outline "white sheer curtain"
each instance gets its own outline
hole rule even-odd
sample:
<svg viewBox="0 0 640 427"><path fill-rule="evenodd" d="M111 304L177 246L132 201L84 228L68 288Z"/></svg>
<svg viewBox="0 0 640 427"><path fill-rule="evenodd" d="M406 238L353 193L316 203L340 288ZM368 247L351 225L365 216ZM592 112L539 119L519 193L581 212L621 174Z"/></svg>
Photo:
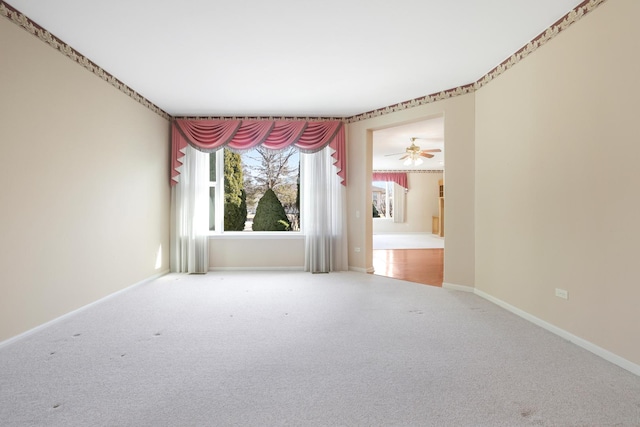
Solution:
<svg viewBox="0 0 640 427"><path fill-rule="evenodd" d="M394 203L393 210L393 219L392 217L394 223L401 223L405 222L406 210L406 189L394 182L393 185L393 191Z"/></svg>
<svg viewBox="0 0 640 427"><path fill-rule="evenodd" d="M189 146L185 149L179 182L172 188L171 197L171 255L170 264L172 272L195 273L206 273L208 269L208 242L207 238L208 226L208 176L209 170L208 155Z"/></svg>
<svg viewBox="0 0 640 427"><path fill-rule="evenodd" d="M341 271L348 270L346 224L346 194L345 187L341 184L331 157L332 149L328 146L319 152L301 154L301 163L303 176L302 183L302 214L305 239L305 270L314 273L326 273L330 271Z"/></svg>

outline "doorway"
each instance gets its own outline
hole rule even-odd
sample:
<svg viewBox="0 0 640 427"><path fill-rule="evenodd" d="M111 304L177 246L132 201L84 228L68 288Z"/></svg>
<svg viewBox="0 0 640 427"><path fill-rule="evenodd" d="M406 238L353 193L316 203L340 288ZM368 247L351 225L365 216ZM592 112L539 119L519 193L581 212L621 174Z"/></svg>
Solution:
<svg viewBox="0 0 640 427"><path fill-rule="evenodd" d="M372 197L373 205L373 262L374 274L435 286L442 286L444 261L444 236L439 236L440 230L433 228L444 221L443 211L444 149L444 116L437 116L408 124L373 131Z"/></svg>

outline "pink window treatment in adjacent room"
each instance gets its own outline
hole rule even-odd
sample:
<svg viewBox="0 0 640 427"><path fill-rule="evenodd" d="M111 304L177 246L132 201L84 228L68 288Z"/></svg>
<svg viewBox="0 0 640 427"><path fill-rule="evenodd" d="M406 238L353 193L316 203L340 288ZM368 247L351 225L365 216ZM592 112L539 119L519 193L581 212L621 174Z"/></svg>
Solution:
<svg viewBox="0 0 640 427"><path fill-rule="evenodd" d="M396 173L386 172L374 172L372 181L387 181L394 182L406 189L408 189L407 177L407 173L401 172Z"/></svg>
<svg viewBox="0 0 640 427"><path fill-rule="evenodd" d="M199 120L175 119L172 124L171 185L178 183L180 173L179 168L182 163L183 151L187 144L201 151L208 152L213 152L222 147L227 147L236 151L248 150L260 145L272 150L280 150L292 145L296 146L301 152L317 152L328 145L335 151L332 155L343 185L346 185L346 162L345 131L343 123L339 121L305 121L301 120L291 121L278 120L274 121L264 120Z"/></svg>

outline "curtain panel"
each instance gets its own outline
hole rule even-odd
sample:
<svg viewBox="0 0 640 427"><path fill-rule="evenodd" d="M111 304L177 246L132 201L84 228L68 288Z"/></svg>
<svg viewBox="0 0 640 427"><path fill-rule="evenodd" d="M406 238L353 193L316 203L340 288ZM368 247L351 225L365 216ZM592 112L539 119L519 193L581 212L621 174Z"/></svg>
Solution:
<svg viewBox="0 0 640 427"><path fill-rule="evenodd" d="M393 186L394 186L393 192L394 196L394 208L393 215L392 219L394 223L404 223L406 214L406 192L407 190L400 185L394 182Z"/></svg>
<svg viewBox="0 0 640 427"><path fill-rule="evenodd" d="M408 189L407 173L403 172L396 173L384 172L373 172L372 177L372 181L379 181L394 182L404 188L404 189Z"/></svg>
<svg viewBox="0 0 640 427"><path fill-rule="evenodd" d="M327 273L331 271L343 271L348 270L348 264L346 212L346 189L340 182L340 178L334 171L335 166L332 166L332 150L329 146L321 151L314 153L305 153L301 155L301 165L303 173L302 186L302 207L305 237L305 270L314 273Z"/></svg>
<svg viewBox="0 0 640 427"><path fill-rule="evenodd" d="M199 120L177 119L172 122L171 183L173 187L179 180L180 170L183 163L184 151L188 145L203 152L213 152L221 148L226 147L237 152L249 150L259 145L272 150L280 150L292 145L296 146L302 153L315 153L329 145L333 150L332 157L342 184L346 186L346 162L345 129L344 124L340 121L308 121L300 120L294 121L274 120Z"/></svg>
<svg viewBox="0 0 640 427"><path fill-rule="evenodd" d="M209 260L207 235L208 229L207 203L209 190L208 181L209 168L208 155L187 146L183 157L182 178L179 184L171 188L170 268L172 272L193 273L207 273Z"/></svg>

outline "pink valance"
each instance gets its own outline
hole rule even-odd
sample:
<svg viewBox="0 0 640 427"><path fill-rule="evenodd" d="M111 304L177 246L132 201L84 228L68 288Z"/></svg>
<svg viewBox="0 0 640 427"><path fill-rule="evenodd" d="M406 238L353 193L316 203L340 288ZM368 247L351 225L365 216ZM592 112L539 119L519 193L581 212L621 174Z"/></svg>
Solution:
<svg viewBox="0 0 640 427"><path fill-rule="evenodd" d="M332 155L343 185L346 185L346 161L345 132L343 123L339 121L309 121L299 120L295 121L243 120L199 120L175 119L172 124L171 184L175 185L179 180L181 161L187 144L203 152L213 152L223 147L227 147L235 151L248 150L260 145L273 150L280 150L292 145L296 146L301 152L316 152L329 145L334 151Z"/></svg>
<svg viewBox="0 0 640 427"><path fill-rule="evenodd" d="M387 181L394 182L406 189L408 189L407 177L407 173L403 172L394 173L390 172L373 172L373 176L372 181Z"/></svg>

